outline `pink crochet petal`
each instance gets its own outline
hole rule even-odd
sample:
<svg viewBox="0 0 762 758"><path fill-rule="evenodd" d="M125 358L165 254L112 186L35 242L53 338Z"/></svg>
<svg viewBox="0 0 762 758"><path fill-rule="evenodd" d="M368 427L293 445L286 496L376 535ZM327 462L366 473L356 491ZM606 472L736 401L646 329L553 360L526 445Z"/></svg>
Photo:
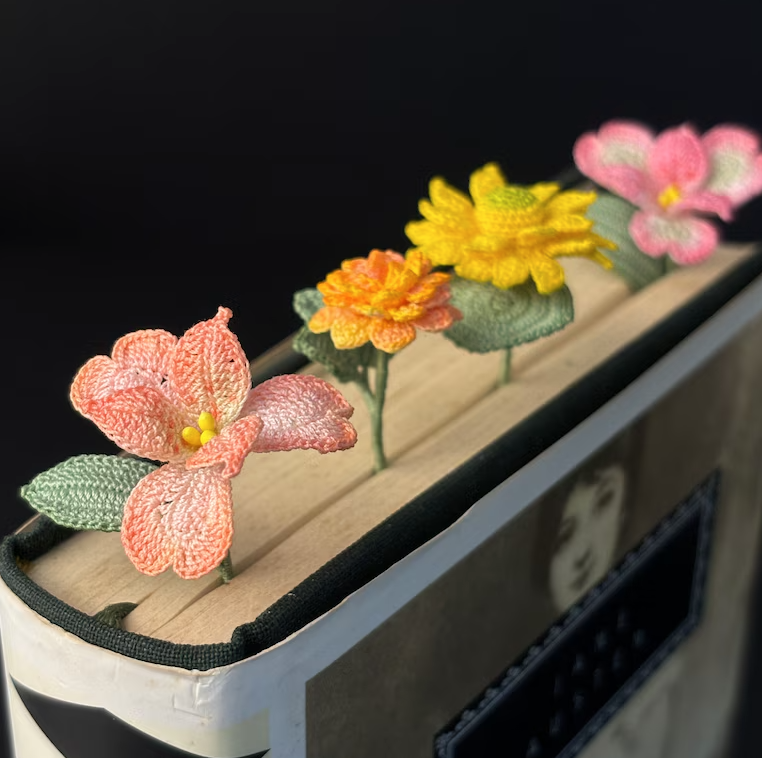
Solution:
<svg viewBox="0 0 762 758"><path fill-rule="evenodd" d="M762 191L762 156L760 152L760 140L756 134L743 128L730 126L719 126L704 134L703 143L711 162L711 174L705 188L715 193L726 196L737 207Z"/></svg>
<svg viewBox="0 0 762 758"><path fill-rule="evenodd" d="M167 465L148 475L137 484L126 502L121 533L122 543L128 556L139 571L149 575L157 575L172 565L181 578L194 579L208 573L221 563L229 551L232 540L232 494L229 480L221 476L217 468L206 468L189 472L183 465Z"/></svg>
<svg viewBox="0 0 762 758"><path fill-rule="evenodd" d="M121 368L110 358L106 356L94 356L77 372L70 389L70 399L76 410L83 413L83 407L96 400L103 400L118 391L140 386L151 386L159 388L161 384L161 376L155 372L133 368Z"/></svg>
<svg viewBox="0 0 762 758"><path fill-rule="evenodd" d="M680 265L689 265L699 263L709 257L716 249L719 239L718 231L710 222L688 216L679 216L673 217L645 212L638 212L632 218L629 228L631 237L640 250L654 258L667 254Z"/></svg>
<svg viewBox="0 0 762 758"><path fill-rule="evenodd" d="M112 357L115 363L121 368L137 368L167 376L168 360L178 340L175 336L165 330L142 330L125 335L115 343L112 352Z"/></svg>
<svg viewBox="0 0 762 758"><path fill-rule="evenodd" d="M224 463L224 467L221 472L222 477L231 478L239 474L246 457L252 450L254 444L264 425L262 420L257 415L249 415L238 420L229 425L216 437L205 444L187 460L186 467L191 470Z"/></svg>
<svg viewBox="0 0 762 758"><path fill-rule="evenodd" d="M229 309L220 307L217 314L213 319L199 323L186 332L179 340L169 360L169 384L192 418L197 417L203 412L211 412L217 423L217 428L221 429L237 418L251 385L249 364L236 336L228 329L227 323L233 314Z"/></svg>
<svg viewBox="0 0 762 758"><path fill-rule="evenodd" d="M703 191L694 194L690 194L682 200L677 202L669 210L680 215L686 210L697 211L705 213L713 213L726 221L732 220L733 208L730 199L724 196L710 192Z"/></svg>
<svg viewBox="0 0 762 758"><path fill-rule="evenodd" d="M575 161L580 171L601 185L636 204L642 203L646 187L646 179L644 171L648 155L653 143L653 135L648 129L636 123L619 121L613 121L603 125L597 134L591 132L583 135L576 142L573 152Z"/></svg>
<svg viewBox="0 0 762 758"><path fill-rule="evenodd" d="M150 459L170 462L183 460L188 457L190 450L181 437L182 430L189 422L180 409L170 402L158 388L147 386L138 386L114 392L103 399L90 400L79 405L78 410L85 416L93 421L106 436L127 452Z"/></svg>
<svg viewBox="0 0 762 758"><path fill-rule="evenodd" d="M452 306L446 305L428 309L425 314L412 322L414 326L423 330L436 332L448 329L456 321L462 319L462 313L457 309Z"/></svg>
<svg viewBox="0 0 762 758"><path fill-rule="evenodd" d="M690 126L685 125L662 132L657 138L648 160L648 170L652 177L657 193L674 184L684 194L697 191L701 188L709 173L709 161L700 138Z"/></svg>
<svg viewBox="0 0 762 758"><path fill-rule="evenodd" d="M264 422L264 427L252 448L254 452L267 452L297 449L315 449L322 453L332 452L353 447L356 441L356 431L347 419L351 417L353 409L340 392L324 380L308 375L282 375L266 381L252 389L242 411L242 415L255 415Z"/></svg>

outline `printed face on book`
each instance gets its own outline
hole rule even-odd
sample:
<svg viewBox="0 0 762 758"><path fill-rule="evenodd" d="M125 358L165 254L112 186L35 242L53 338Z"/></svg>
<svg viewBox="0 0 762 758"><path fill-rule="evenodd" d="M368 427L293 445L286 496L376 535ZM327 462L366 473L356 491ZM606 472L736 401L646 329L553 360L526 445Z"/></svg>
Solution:
<svg viewBox="0 0 762 758"><path fill-rule="evenodd" d="M604 467L598 468L576 481L564 502L549 568L549 587L551 598L557 610L564 611L578 601L604 577L613 564L619 541L624 513L627 482L627 476L622 463L613 463Z"/></svg>

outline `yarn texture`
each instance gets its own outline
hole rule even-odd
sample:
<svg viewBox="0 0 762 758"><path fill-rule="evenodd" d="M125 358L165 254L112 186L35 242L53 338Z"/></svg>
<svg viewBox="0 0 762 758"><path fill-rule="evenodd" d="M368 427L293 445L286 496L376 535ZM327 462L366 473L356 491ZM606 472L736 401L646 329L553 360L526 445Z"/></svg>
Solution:
<svg viewBox="0 0 762 758"><path fill-rule="evenodd" d="M702 216L712 215L729 222L735 209L762 191L762 157L758 135L744 128L728 125L717 126L701 137L689 123L657 134L639 123L624 121L609 121L595 132L583 134L574 145L575 162L582 173L639 208L627 225L632 239L641 251L653 257L668 256L680 265L697 264L707 259L717 247L720 236L716 225Z"/></svg>
<svg viewBox="0 0 762 758"><path fill-rule="evenodd" d="M357 434L349 421L354 409L333 386L316 377L293 375L275 377L252 389L249 363L235 335L227 327L233 312L220 306L216 316L193 327L180 338L160 330L147 330L126 335L115 343L111 356L95 356L82 367L73 381L70 394L73 406L127 452L166 463L160 468L146 472L133 486L125 502L120 534L125 551L139 571L153 576L172 566L182 578L196 578L216 568L228 554L233 535L231 478L238 474L248 453L312 448L324 454L353 447Z"/></svg>
<svg viewBox="0 0 762 758"><path fill-rule="evenodd" d="M429 185L431 200L420 200L419 209L425 220L409 222L404 230L417 249L436 265L453 265L458 276L478 282L489 282L500 289L508 289L533 279L540 294L548 294L562 287L565 280L563 267L554 259L560 256L582 256L609 268L612 264L598 249L615 249L612 242L592 232L593 222L584 215L596 196L594 192L560 191L560 184L542 183L526 187L508 184L497 164L491 162L472 174L470 180L470 198L439 178L434 178Z"/></svg>
<svg viewBox="0 0 762 758"><path fill-rule="evenodd" d="M120 531L124 508L129 495L141 479L157 469L154 464L132 458L104 455L80 455L71 458L38 475L27 485L22 488L20 494L38 511L47 515L60 525L79 530Z"/></svg>
<svg viewBox="0 0 762 758"><path fill-rule="evenodd" d="M480 283L454 277L451 286L453 304L462 311L464 318L445 333L446 337L460 347L472 352L483 353L510 348L535 340L559 330L573 321L574 313L572 294L565 285L548 295L540 295L532 281L503 291L488 283Z"/></svg>

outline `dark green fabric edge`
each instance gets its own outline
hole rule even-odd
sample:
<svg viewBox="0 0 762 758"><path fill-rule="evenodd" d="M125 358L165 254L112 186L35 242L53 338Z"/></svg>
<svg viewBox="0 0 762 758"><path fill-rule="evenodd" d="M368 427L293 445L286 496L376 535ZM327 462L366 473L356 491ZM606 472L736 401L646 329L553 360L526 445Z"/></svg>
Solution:
<svg viewBox="0 0 762 758"><path fill-rule="evenodd" d="M228 665L246 659L278 643L327 612L384 571L451 525L476 502L616 395L757 278L762 275L762 250L687 304L531 416L428 489L324 565L255 619L235 629L230 642L205 645L176 644L110 627L62 602L33 582L21 569L16 560L32 561L75 533L41 516L29 530L5 538L0 547L0 577L13 592L37 614L89 643L141 661L191 670L207 670Z"/></svg>

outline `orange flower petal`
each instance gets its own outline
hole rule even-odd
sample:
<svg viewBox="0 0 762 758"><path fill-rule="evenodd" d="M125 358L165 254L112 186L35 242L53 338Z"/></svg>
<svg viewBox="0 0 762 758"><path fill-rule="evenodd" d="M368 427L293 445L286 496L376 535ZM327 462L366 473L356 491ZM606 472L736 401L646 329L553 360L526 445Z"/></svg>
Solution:
<svg viewBox="0 0 762 758"><path fill-rule="evenodd" d="M123 546L128 556L139 571L149 575L158 575L173 565L177 574L183 578L194 579L208 573L220 564L229 551L232 540L232 494L229 480L221 476L217 468L205 468L189 472L183 465L167 465L141 479L126 501L121 534Z"/></svg>
<svg viewBox="0 0 762 758"><path fill-rule="evenodd" d="M210 320L199 323L186 332L179 340L169 362L169 383L192 417L197 417L203 412L210 412L214 417L219 429L223 428L237 417L251 386L249 364L237 338L226 326L233 313L229 309L220 307L216 316Z"/></svg>
<svg viewBox="0 0 762 758"><path fill-rule="evenodd" d="M388 353L395 353L409 344L415 339L416 333L415 328L410 322L395 322L391 320L376 319L372 324L370 337L373 344L376 348Z"/></svg>
<svg viewBox="0 0 762 758"><path fill-rule="evenodd" d="M265 424L256 416L247 416L236 421L224 428L222 432L198 449L186 462L186 467L190 470L220 464L225 464L220 474L226 478L231 478L239 474L246 456L253 450L255 442Z"/></svg>
<svg viewBox="0 0 762 758"><path fill-rule="evenodd" d="M427 311L425 315L413 322L414 326L425 331L439 332L448 328L457 320L463 319L462 313L457 309L452 306L446 305L438 307L432 308Z"/></svg>
<svg viewBox="0 0 762 758"><path fill-rule="evenodd" d="M308 328L314 333L323 333L329 331L336 318L342 313L341 309L336 307L323 307L314 314L308 323Z"/></svg>
<svg viewBox="0 0 762 758"><path fill-rule="evenodd" d="M337 316L332 325L330 330L332 341L337 349L353 349L361 346L369 340L373 321L370 317L355 314L347 310L342 310Z"/></svg>
<svg viewBox="0 0 762 758"><path fill-rule="evenodd" d="M355 444L357 436L355 429L347 419L352 416L353 409L340 392L327 382L314 376L304 375L286 375L267 380L251 390L241 414L255 414L245 418L257 418L262 420L264 427L253 446L253 452L267 452L297 449L314 449L324 453L350 448Z"/></svg>
<svg viewBox="0 0 762 758"><path fill-rule="evenodd" d="M125 335L116 342L112 350L112 357L115 363L121 368L135 368L150 371L163 375L167 374L168 360L178 340L174 335L164 330L142 330Z"/></svg>
<svg viewBox="0 0 762 758"><path fill-rule="evenodd" d="M188 449L181 437L182 429L192 422L157 387L139 386L114 392L103 399L91 400L79 406L78 410L97 425L106 436L127 452L150 459L169 462L181 461L188 457Z"/></svg>

